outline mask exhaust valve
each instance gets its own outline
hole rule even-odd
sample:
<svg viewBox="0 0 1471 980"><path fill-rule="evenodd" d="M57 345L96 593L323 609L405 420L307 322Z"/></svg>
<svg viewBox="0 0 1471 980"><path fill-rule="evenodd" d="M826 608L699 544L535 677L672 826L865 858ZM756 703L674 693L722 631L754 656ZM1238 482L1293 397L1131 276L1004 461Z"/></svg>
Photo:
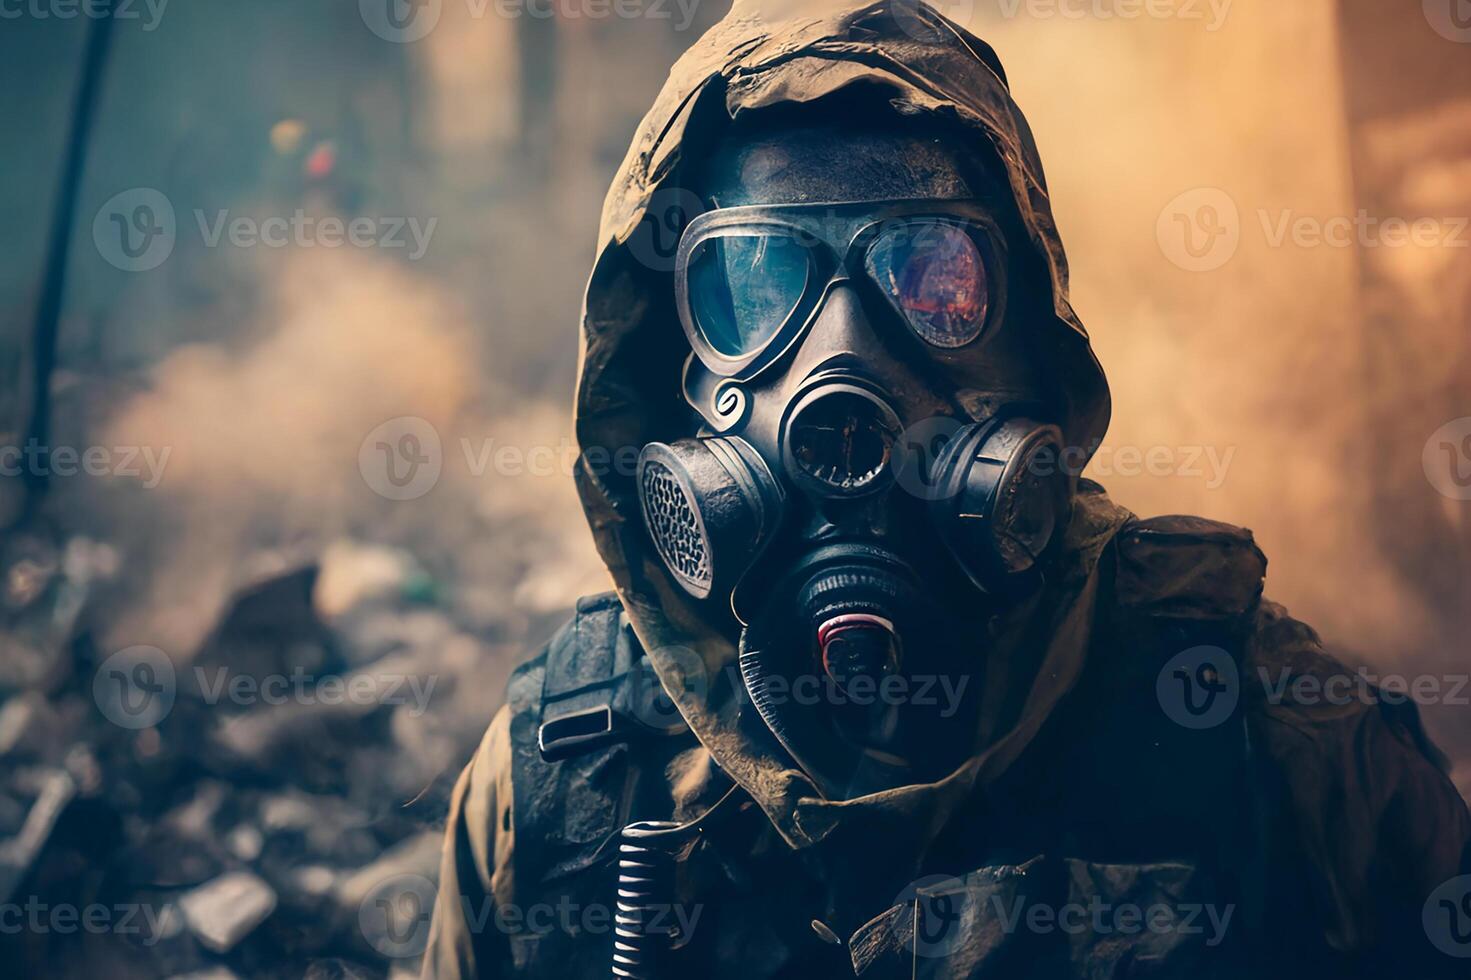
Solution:
<svg viewBox="0 0 1471 980"><path fill-rule="evenodd" d="M871 613L848 613L830 616L817 629L817 639L824 673L842 688L847 689L855 679L861 676L870 676L877 682L899 670L899 651L897 634L892 620Z"/></svg>
<svg viewBox="0 0 1471 980"><path fill-rule="evenodd" d="M907 569L886 552L866 546L836 546L814 563L816 570L797 595L802 616L815 630L816 650L823 672L843 690L849 691L854 681L863 676L875 683L901 670L903 657L896 612L912 606L911 585Z"/></svg>

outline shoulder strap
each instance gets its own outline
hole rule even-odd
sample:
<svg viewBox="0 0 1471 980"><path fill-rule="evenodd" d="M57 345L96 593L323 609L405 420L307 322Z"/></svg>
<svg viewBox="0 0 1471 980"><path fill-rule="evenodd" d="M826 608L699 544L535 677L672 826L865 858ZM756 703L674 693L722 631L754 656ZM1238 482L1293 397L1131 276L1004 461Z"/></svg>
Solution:
<svg viewBox="0 0 1471 980"><path fill-rule="evenodd" d="M682 723L669 724L679 716L652 703L663 695L656 676L645 658L616 594L609 592L579 599L572 622L549 645L542 691L537 744L543 760L552 761L623 741L640 732L666 734L683 729Z"/></svg>
<svg viewBox="0 0 1471 980"><path fill-rule="evenodd" d="M607 901L609 882L572 883L582 872L605 866L610 855L609 845L633 810L640 814L645 783L668 798L663 786L668 759L689 746L685 738L657 736L678 731L652 722L662 720L652 710L643 710L632 692L657 689L657 681L613 593L580 599L572 619L560 628L542 652L513 671L508 691L512 761L512 803L508 831L512 831L517 902L525 906L544 900L558 888L592 889L577 901ZM539 955L555 962L558 943L541 942Z"/></svg>

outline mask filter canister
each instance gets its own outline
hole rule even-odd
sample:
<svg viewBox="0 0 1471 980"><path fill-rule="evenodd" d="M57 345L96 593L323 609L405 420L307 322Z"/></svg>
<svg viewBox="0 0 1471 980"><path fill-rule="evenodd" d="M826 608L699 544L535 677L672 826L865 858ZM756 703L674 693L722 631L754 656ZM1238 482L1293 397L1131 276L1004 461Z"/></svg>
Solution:
<svg viewBox="0 0 1471 980"><path fill-rule="evenodd" d="M784 495L757 452L736 436L705 439L683 439L670 444L650 443L640 453L637 476L644 519L657 553L678 584L698 600L729 593L757 557L780 523Z"/></svg>

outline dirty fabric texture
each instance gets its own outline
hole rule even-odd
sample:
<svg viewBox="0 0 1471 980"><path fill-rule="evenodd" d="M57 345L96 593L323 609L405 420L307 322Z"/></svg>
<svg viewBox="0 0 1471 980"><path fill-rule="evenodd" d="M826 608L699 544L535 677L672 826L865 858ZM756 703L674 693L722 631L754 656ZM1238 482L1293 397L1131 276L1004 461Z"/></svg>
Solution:
<svg viewBox="0 0 1471 980"><path fill-rule="evenodd" d="M699 205L680 183L700 154L737 115L771 106L811 103L860 86L881 93L899 114L934 114L973 136L976 155L1001 161L1035 259L1051 284L1051 316L1036 324L1036 346L1067 398L1062 420L1069 445L1094 449L1110 417L1108 387L1068 298L1068 270L1035 144L992 49L937 16L878 3L843 11L787 5L781 20L758 4L737 3L730 15L687 52L642 124L605 202L598 255L585 301L576 424L582 454L576 478L588 520L638 639L708 759L749 795L786 847L835 875L861 852L864 874L884 882L912 880L937 840L1026 756L1096 657L1098 624L1148 616L1186 626L1194 619L1235 617L1243 624L1246 674L1331 676L1342 673L1312 632L1260 597L1266 562L1246 532L1188 519L1143 524L1086 481L1058 563L1041 592L1002 616L984 654L987 697L971 758L946 778L850 800L826 799L769 734L740 718L736 644L671 581L646 539L633 480L607 464L620 450L687 435L677 379L686 348L672 305L669 268L646 234ZM1402 895L1425 895L1459 870L1471 831L1464 805L1439 766L1413 711L1368 704L1303 706L1247 684L1244 713L1252 753L1280 789L1267 818L1299 886L1314 903L1315 943L1348 954L1381 940L1377 890L1392 882ZM512 742L502 715L456 789L442 872L441 903L425 965L426 976L472 976L487 962L509 962L497 942L443 909L446 895L466 903L527 901L531 884L514 880L510 812ZM859 964L902 946L903 915L878 905L840 931ZM688 683L691 650L704 667L699 683ZM1072 885L1094 881L1084 868Z"/></svg>

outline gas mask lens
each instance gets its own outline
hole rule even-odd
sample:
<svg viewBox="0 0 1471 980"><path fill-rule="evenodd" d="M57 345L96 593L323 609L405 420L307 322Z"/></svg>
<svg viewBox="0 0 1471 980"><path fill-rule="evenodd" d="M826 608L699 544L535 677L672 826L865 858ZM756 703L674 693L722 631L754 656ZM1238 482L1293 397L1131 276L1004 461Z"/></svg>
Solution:
<svg viewBox="0 0 1471 980"><path fill-rule="evenodd" d="M995 312L1001 279L990 267L999 253L999 236L978 205L950 202L904 202L877 208L871 205L794 205L741 207L709 211L693 220L683 235L676 263L676 292L681 319L693 348L710 371L727 376L754 370L769 362L805 326L828 284L838 277L870 281L913 334L935 349L954 350L976 341Z"/></svg>
<svg viewBox="0 0 1471 980"><path fill-rule="evenodd" d="M865 270L917 336L931 345L946 349L959 348L977 339L984 326L988 307L988 276L980 250L970 234L957 225L935 222L913 222L883 228L866 254Z"/></svg>
<svg viewBox="0 0 1471 980"><path fill-rule="evenodd" d="M789 236L778 234L737 234L708 239L697 246L691 254L688 267L690 311L703 338L716 353L727 358L742 358L760 350L777 332L797 307L807 289L811 262L808 251Z"/></svg>

